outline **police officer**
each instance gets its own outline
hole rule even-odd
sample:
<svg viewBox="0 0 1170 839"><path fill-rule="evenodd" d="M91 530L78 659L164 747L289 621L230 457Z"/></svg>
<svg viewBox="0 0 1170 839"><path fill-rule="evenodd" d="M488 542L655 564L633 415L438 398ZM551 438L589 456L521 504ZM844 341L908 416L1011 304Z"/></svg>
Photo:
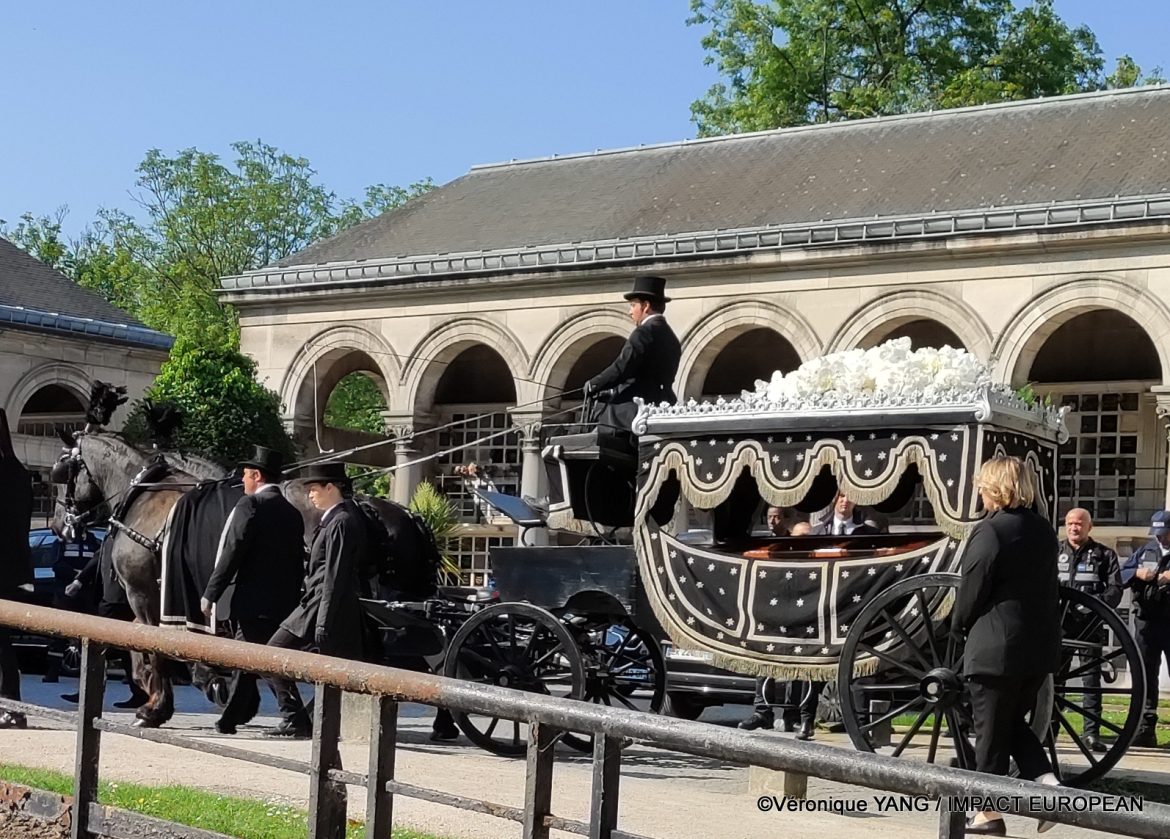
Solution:
<svg viewBox="0 0 1170 839"><path fill-rule="evenodd" d="M1137 611L1136 640L1144 662L1147 694L1145 714L1132 745L1139 746L1156 747L1159 669L1163 656L1170 665L1170 511L1159 511L1152 517L1150 533L1154 538L1131 555L1121 569L1122 584L1131 589Z"/></svg>
<svg viewBox="0 0 1170 839"><path fill-rule="evenodd" d="M1060 545L1058 560L1058 575L1061 583L1099 598L1115 609L1121 599L1122 589L1119 563L1117 553L1089 537L1093 525L1090 513L1082 508L1074 508L1067 513L1065 519L1066 538ZM1078 663L1078 668L1090 662L1095 666L1081 676L1082 685L1090 691L1083 696L1083 708L1090 714L1101 717L1101 695L1095 691L1100 688L1101 676L1100 660L1102 648L1108 641L1107 627L1097 626L1085 640L1096 644ZM1099 723L1087 715L1084 719L1084 742L1086 747L1097 752L1107 751L1107 747L1099 739ZM1069 615L1072 620L1089 620L1091 615Z"/></svg>

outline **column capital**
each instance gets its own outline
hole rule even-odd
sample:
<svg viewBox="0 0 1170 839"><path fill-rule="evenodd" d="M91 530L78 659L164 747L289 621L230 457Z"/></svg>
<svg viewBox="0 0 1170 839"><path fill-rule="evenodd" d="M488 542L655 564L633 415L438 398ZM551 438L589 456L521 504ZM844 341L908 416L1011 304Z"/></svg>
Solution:
<svg viewBox="0 0 1170 839"><path fill-rule="evenodd" d="M1157 385L1150 388L1150 392L1155 401L1155 414L1165 422L1170 423L1170 386L1162 385Z"/></svg>
<svg viewBox="0 0 1170 839"><path fill-rule="evenodd" d="M514 427L520 431L522 438L521 445L531 445L539 443L541 430L544 418L540 412L511 412L510 416Z"/></svg>

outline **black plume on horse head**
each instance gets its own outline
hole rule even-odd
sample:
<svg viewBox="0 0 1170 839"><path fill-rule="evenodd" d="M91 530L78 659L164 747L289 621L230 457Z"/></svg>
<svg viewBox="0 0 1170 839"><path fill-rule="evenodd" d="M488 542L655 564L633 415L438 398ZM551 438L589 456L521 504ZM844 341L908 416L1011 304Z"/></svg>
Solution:
<svg viewBox="0 0 1170 839"><path fill-rule="evenodd" d="M87 423L98 426L105 426L109 422L116 408L127 401L126 388L95 380L91 388L89 408L86 413Z"/></svg>
<svg viewBox="0 0 1170 839"><path fill-rule="evenodd" d="M180 408L172 402L155 402L147 398L144 402L145 408L145 419L154 440L161 442L169 441L175 432L182 427L184 418Z"/></svg>

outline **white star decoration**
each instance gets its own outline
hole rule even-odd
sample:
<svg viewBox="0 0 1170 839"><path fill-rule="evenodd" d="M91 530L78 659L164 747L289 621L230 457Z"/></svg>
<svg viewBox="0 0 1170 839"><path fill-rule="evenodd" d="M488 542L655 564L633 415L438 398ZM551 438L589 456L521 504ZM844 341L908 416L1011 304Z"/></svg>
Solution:
<svg viewBox="0 0 1170 839"><path fill-rule="evenodd" d="M872 477L873 473L873 471L871 468L867 468L864 473L865 477Z"/></svg>
<svg viewBox="0 0 1170 839"><path fill-rule="evenodd" d="M704 588L704 584L701 580L696 582L696 586L699 590L700 589Z"/></svg>
<svg viewBox="0 0 1170 839"><path fill-rule="evenodd" d="M658 568L657 569L660 574L663 573L664 573L664 566L658 566Z"/></svg>
<svg viewBox="0 0 1170 839"><path fill-rule="evenodd" d="M690 447L695 447L699 444L697 440L692 440L690 444L692 446Z"/></svg>
<svg viewBox="0 0 1170 839"><path fill-rule="evenodd" d="M720 456L718 459L718 463L721 465L725 464L726 458L725 456Z"/></svg>
<svg viewBox="0 0 1170 839"><path fill-rule="evenodd" d="M713 473L711 472L707 472L706 474L706 478L708 481L713 480Z"/></svg>
<svg viewBox="0 0 1170 839"><path fill-rule="evenodd" d="M808 626L806 629L806 634L812 635L815 634L815 628L812 626Z"/></svg>
<svg viewBox="0 0 1170 839"><path fill-rule="evenodd" d="M804 458L804 453L797 453L795 458L797 462L803 462Z"/></svg>
<svg viewBox="0 0 1170 839"><path fill-rule="evenodd" d="M672 592L668 594L668 599L672 601L674 601L676 598L675 594Z"/></svg>
<svg viewBox="0 0 1170 839"><path fill-rule="evenodd" d="M858 595L853 595L853 602L860 602L862 596Z"/></svg>
<svg viewBox="0 0 1170 839"><path fill-rule="evenodd" d="M688 625L694 625L696 619L692 616L688 616L686 621Z"/></svg>
<svg viewBox="0 0 1170 839"><path fill-rule="evenodd" d="M774 463L778 463L780 459L779 455L773 454L771 457L771 462Z"/></svg>
<svg viewBox="0 0 1170 839"><path fill-rule="evenodd" d="M895 566L895 570L899 572L903 571L903 564L900 563Z"/></svg>
<svg viewBox="0 0 1170 839"><path fill-rule="evenodd" d="M653 446L654 450L656 450L656 451L661 449L661 443L655 443Z"/></svg>
<svg viewBox="0 0 1170 839"><path fill-rule="evenodd" d="M700 466L704 463L703 462L702 458L695 458L695 462L694 460L696 466Z"/></svg>
<svg viewBox="0 0 1170 839"><path fill-rule="evenodd" d="M805 604L803 598L798 598L796 601L796 605L797 607L801 607Z"/></svg>
<svg viewBox="0 0 1170 839"><path fill-rule="evenodd" d="M761 570L758 574L758 578L760 579L764 579L768 576L766 570Z"/></svg>
<svg viewBox="0 0 1170 839"><path fill-rule="evenodd" d="M912 616L917 617L919 613L919 610L915 607L913 608L912 608L910 612Z"/></svg>
<svg viewBox="0 0 1170 839"><path fill-rule="evenodd" d="M677 558L677 551L672 549L669 553L670 558L673 559Z"/></svg>
<svg viewBox="0 0 1170 839"><path fill-rule="evenodd" d="M716 445L716 441L714 439L710 439L709 442L709 446L713 447Z"/></svg>
<svg viewBox="0 0 1170 839"><path fill-rule="evenodd" d="M766 442L770 444L774 442L774 440L773 436L769 436L766 438Z"/></svg>
<svg viewBox="0 0 1170 839"><path fill-rule="evenodd" d="M704 609L709 616L713 614L711 609L709 608Z"/></svg>
<svg viewBox="0 0 1170 839"><path fill-rule="evenodd" d="M929 556L925 556L921 558L921 563L923 564L927 564L931 561L930 560Z"/></svg>
<svg viewBox="0 0 1170 839"><path fill-rule="evenodd" d="M872 432L868 435L870 440L875 440L876 438L876 434Z"/></svg>
<svg viewBox="0 0 1170 839"><path fill-rule="evenodd" d="M786 626L781 626L777 628L781 634L787 634L788 630Z"/></svg>
<svg viewBox="0 0 1170 839"><path fill-rule="evenodd" d="M856 440L855 435L851 434L849 434L846 439L848 443L852 443Z"/></svg>
<svg viewBox="0 0 1170 839"><path fill-rule="evenodd" d="M785 579L792 579L793 577L793 572L789 571L785 573Z"/></svg>
<svg viewBox="0 0 1170 839"><path fill-rule="evenodd" d="M827 647L822 647L820 651L822 655L827 655L829 652L829 648Z"/></svg>
<svg viewBox="0 0 1170 839"><path fill-rule="evenodd" d="M947 457L946 453L939 453L938 458L939 462L946 462L947 458Z"/></svg>
<svg viewBox="0 0 1170 839"><path fill-rule="evenodd" d="M951 440L957 442L960 436L956 433L952 433L951 436Z"/></svg>
<svg viewBox="0 0 1170 839"><path fill-rule="evenodd" d="M785 478L789 478L790 476L790 470L786 469L782 470L782 477Z"/></svg>
<svg viewBox="0 0 1170 839"><path fill-rule="evenodd" d="M730 627L734 625L734 619L732 618L728 618L725 622L726 626Z"/></svg>
<svg viewBox="0 0 1170 839"><path fill-rule="evenodd" d="M932 441L936 441L939 437L939 433L933 433L929 436Z"/></svg>
<svg viewBox="0 0 1170 839"><path fill-rule="evenodd" d="M794 648L794 652L798 654L802 652L803 648L802 646L797 646Z"/></svg>
<svg viewBox="0 0 1170 839"><path fill-rule="evenodd" d="M719 587L718 591L720 595L725 595L726 593L725 589L723 587Z"/></svg>
<svg viewBox="0 0 1170 839"><path fill-rule="evenodd" d="M890 437L891 440L897 440L898 438L898 434L896 433L892 433Z"/></svg>
<svg viewBox="0 0 1170 839"><path fill-rule="evenodd" d="M644 470L649 468L649 463L650 462L646 461L642 463L642 469L644 469Z"/></svg>
<svg viewBox="0 0 1170 839"><path fill-rule="evenodd" d="M706 569L710 572L715 570L715 564L713 563L709 563Z"/></svg>
<svg viewBox="0 0 1170 839"><path fill-rule="evenodd" d="M948 488L953 487L954 483L953 479L947 479L946 484Z"/></svg>
<svg viewBox="0 0 1170 839"><path fill-rule="evenodd" d="M763 631L764 627L764 623L758 623L757 626L757 630L759 631Z"/></svg>
<svg viewBox="0 0 1170 839"><path fill-rule="evenodd" d="M658 538L658 534L656 533L651 533L650 536L651 540L656 541Z"/></svg>
<svg viewBox="0 0 1170 839"><path fill-rule="evenodd" d="M785 441L787 444L791 444L793 440L793 438L790 434L789 436L786 436Z"/></svg>
<svg viewBox="0 0 1170 839"><path fill-rule="evenodd" d="M854 455L854 459L856 463L861 461L863 457L862 453L859 452Z"/></svg>
<svg viewBox="0 0 1170 839"><path fill-rule="evenodd" d="M850 572L847 570L842 570L841 575L842 578L847 578L850 576Z"/></svg>
<svg viewBox="0 0 1170 839"><path fill-rule="evenodd" d="M737 576L738 574L738 570L740 570L736 567L731 567L730 572L732 576Z"/></svg>
<svg viewBox="0 0 1170 839"><path fill-rule="evenodd" d="M718 631L717 636L716 636L718 640L722 640L724 637L724 633L720 631L719 633Z"/></svg>
<svg viewBox="0 0 1170 839"><path fill-rule="evenodd" d="M778 598L772 598L770 601L770 605L774 606L778 605Z"/></svg>
<svg viewBox="0 0 1170 839"><path fill-rule="evenodd" d="M686 578L683 574L678 577L679 582L685 584L686 580Z"/></svg>
<svg viewBox="0 0 1170 839"><path fill-rule="evenodd" d="M848 625L840 625L839 629L840 633L844 634L848 632Z"/></svg>
<svg viewBox="0 0 1170 839"><path fill-rule="evenodd" d="M765 651L772 652L775 650L775 645L773 644L768 644Z"/></svg>
<svg viewBox="0 0 1170 839"><path fill-rule="evenodd" d="M876 568L872 567L868 569L867 574L870 576L876 575Z"/></svg>
<svg viewBox="0 0 1170 839"><path fill-rule="evenodd" d="M730 445L734 445L734 440L730 438L727 441L727 445L732 446Z"/></svg>
<svg viewBox="0 0 1170 839"><path fill-rule="evenodd" d="M687 559L687 563L690 567L694 565L695 558L693 557L688 557Z"/></svg>
<svg viewBox="0 0 1170 839"><path fill-rule="evenodd" d="M885 461L887 457L887 453L884 451L880 451L877 456L879 460L884 461Z"/></svg>
<svg viewBox="0 0 1170 839"><path fill-rule="evenodd" d="M816 580L817 578L817 572L813 571L809 573L809 579L812 580Z"/></svg>

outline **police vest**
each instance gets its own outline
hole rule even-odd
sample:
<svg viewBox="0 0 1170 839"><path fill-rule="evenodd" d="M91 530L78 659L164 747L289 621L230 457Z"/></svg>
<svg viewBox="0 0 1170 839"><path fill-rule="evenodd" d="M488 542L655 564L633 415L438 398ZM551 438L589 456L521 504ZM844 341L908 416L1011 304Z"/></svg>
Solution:
<svg viewBox="0 0 1170 839"><path fill-rule="evenodd" d="M1061 583L1093 595L1101 595L1107 587L1107 577L1109 573L1109 565L1107 549L1096 543L1074 552L1069 544L1063 543L1058 559L1058 567L1059 579Z"/></svg>

